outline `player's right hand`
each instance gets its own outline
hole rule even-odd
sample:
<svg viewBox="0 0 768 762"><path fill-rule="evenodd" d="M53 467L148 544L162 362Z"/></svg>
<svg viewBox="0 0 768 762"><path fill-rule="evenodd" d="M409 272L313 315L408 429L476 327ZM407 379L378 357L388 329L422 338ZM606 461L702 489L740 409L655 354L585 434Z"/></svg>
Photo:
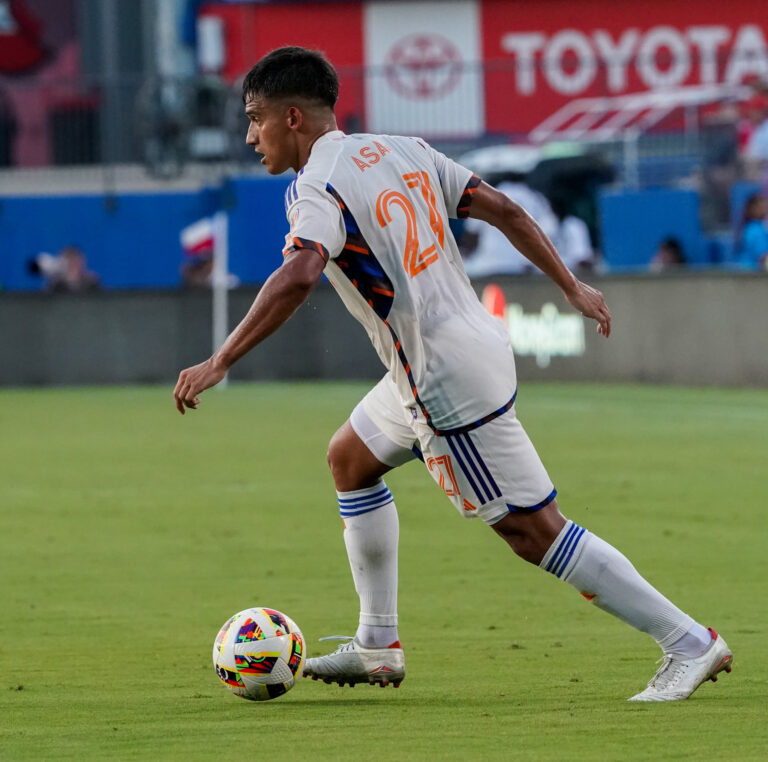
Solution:
<svg viewBox="0 0 768 762"><path fill-rule="evenodd" d="M214 362L212 357L204 362L181 371L173 393L176 407L181 414L185 414L185 408L196 409L200 403L199 394L203 391L219 383L226 376L227 369L220 364Z"/></svg>
<svg viewBox="0 0 768 762"><path fill-rule="evenodd" d="M611 328L611 315L602 293L598 290L578 280L573 287L564 292L568 302L584 316L596 320L598 324L597 329L600 334L607 338L610 334Z"/></svg>

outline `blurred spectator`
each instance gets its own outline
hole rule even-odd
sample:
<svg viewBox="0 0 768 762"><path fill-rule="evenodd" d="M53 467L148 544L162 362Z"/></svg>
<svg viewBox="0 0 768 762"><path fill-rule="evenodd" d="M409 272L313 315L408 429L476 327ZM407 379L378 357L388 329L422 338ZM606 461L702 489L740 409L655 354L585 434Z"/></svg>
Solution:
<svg viewBox="0 0 768 762"><path fill-rule="evenodd" d="M757 127L763 122L765 113L768 108L768 98L763 94L756 92L748 99L740 104L740 117L738 121L738 145L741 152L746 154L751 138Z"/></svg>
<svg viewBox="0 0 768 762"><path fill-rule="evenodd" d="M473 218L467 218L460 244L466 272L471 277L480 277L503 274L525 274L539 271L509 241L503 233L495 227ZM505 173L504 179L496 186L498 190L523 207L536 221L545 233L551 238L556 234L558 222L546 197L523 182L524 175L515 172Z"/></svg>
<svg viewBox="0 0 768 762"><path fill-rule="evenodd" d="M88 269L85 256L81 250L74 246L66 246L56 256L46 253L42 253L29 262L30 273L42 275L45 280L45 290L51 293L79 293L100 290L101 284L98 275Z"/></svg>
<svg viewBox="0 0 768 762"><path fill-rule="evenodd" d="M78 248L74 246L68 246L61 250L59 257L62 263L61 267L55 275L49 279L46 285L47 290L51 292L72 292L72 293L93 291L101 289L101 284L99 276L88 269L84 253Z"/></svg>
<svg viewBox="0 0 768 762"><path fill-rule="evenodd" d="M754 193L747 199L744 208L741 231L737 241L737 250L738 264L745 269L754 270L765 269L768 262L768 229L766 225L766 217L768 217L768 198L761 193Z"/></svg>
<svg viewBox="0 0 768 762"><path fill-rule="evenodd" d="M749 177L763 181L768 186L768 144L768 96L759 92L750 101L752 108L750 116L754 126L746 143L744 154L746 162L747 173Z"/></svg>
<svg viewBox="0 0 768 762"><path fill-rule="evenodd" d="M568 203L564 197L554 196L550 200L552 210L556 217L558 224L551 238L560 256L568 268L573 271L582 270L590 271L594 269L596 256L592 246L589 229L586 223L579 217L569 213Z"/></svg>
<svg viewBox="0 0 768 762"><path fill-rule="evenodd" d="M650 262L650 270L654 272L667 272L680 269L686 265L686 258L681 244L677 238L672 236L661 239L657 249Z"/></svg>
<svg viewBox="0 0 768 762"><path fill-rule="evenodd" d="M13 148L18 128L17 122L10 98L4 90L0 89L0 166L4 167L12 165Z"/></svg>
<svg viewBox="0 0 768 762"><path fill-rule="evenodd" d="M214 263L212 251L206 251L191 257L181 265L180 271L183 288L191 289L210 288L212 284L213 265Z"/></svg>

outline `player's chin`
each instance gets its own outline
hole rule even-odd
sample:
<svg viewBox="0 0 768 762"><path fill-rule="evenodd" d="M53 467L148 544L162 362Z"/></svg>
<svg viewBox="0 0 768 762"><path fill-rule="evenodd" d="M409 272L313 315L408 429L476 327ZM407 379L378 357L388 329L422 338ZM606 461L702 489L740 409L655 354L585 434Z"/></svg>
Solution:
<svg viewBox="0 0 768 762"><path fill-rule="evenodd" d="M268 173L272 175L279 175L285 172L289 167L288 165L271 161L265 157L262 161L262 164L266 167Z"/></svg>

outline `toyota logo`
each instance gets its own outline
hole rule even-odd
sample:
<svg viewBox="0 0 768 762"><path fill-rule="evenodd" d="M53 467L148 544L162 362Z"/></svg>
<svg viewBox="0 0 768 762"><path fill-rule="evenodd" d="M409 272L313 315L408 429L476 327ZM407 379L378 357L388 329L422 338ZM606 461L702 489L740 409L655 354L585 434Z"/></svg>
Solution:
<svg viewBox="0 0 768 762"><path fill-rule="evenodd" d="M452 91L457 85L461 77L462 61L460 52L450 39L437 34L414 34L401 39L393 45L386 57L385 70L387 80L392 89L403 97L416 100L438 98Z"/></svg>

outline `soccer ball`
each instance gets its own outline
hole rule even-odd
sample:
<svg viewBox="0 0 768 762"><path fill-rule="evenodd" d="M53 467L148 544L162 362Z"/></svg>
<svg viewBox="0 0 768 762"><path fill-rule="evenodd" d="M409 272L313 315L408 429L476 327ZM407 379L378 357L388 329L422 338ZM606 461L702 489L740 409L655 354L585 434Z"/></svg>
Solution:
<svg viewBox="0 0 768 762"><path fill-rule="evenodd" d="M304 638L298 626L285 614L271 608L255 607L240 612L231 617L220 630L213 645L213 664L219 679L236 695L246 699L257 701L273 699L288 692L302 673L306 652Z"/></svg>

